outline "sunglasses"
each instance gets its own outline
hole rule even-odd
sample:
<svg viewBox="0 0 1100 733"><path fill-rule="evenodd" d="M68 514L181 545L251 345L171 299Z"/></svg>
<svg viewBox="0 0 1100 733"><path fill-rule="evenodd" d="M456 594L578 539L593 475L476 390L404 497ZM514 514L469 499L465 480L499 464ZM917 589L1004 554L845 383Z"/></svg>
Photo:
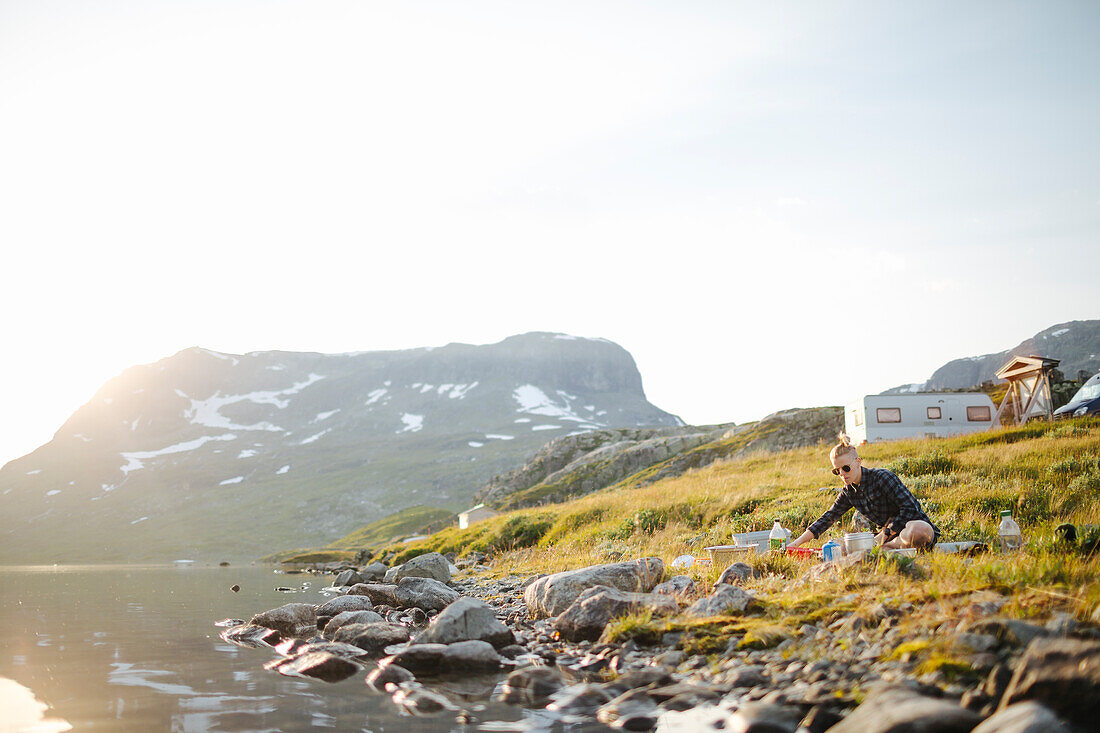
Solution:
<svg viewBox="0 0 1100 733"><path fill-rule="evenodd" d="M844 465L839 468L833 468L832 471L833 474L839 476L841 472L847 473L852 470L850 465Z"/></svg>

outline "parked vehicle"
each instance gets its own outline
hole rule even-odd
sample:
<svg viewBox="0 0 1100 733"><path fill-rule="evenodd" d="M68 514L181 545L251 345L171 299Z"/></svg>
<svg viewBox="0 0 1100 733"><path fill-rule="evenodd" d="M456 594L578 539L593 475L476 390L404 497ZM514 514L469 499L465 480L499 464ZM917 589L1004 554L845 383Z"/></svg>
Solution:
<svg viewBox="0 0 1100 733"><path fill-rule="evenodd" d="M993 401L986 393L926 393L883 395L868 395L845 408L845 430L855 444L913 437L938 437L983 431L999 425Z"/></svg>
<svg viewBox="0 0 1100 733"><path fill-rule="evenodd" d="M1059 419L1096 414L1100 414L1100 372L1085 381L1084 385L1077 391L1067 404L1054 411L1054 419Z"/></svg>

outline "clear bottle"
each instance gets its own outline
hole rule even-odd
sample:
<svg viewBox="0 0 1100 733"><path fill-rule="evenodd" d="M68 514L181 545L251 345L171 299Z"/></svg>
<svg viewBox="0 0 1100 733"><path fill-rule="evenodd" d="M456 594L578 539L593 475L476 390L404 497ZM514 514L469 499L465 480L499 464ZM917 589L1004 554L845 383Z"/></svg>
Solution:
<svg viewBox="0 0 1100 733"><path fill-rule="evenodd" d="M999 545L1001 552L1012 552L1018 550L1022 544L1022 534L1019 526L1012 518L1010 510L1003 510L1000 512L1001 520L998 530L998 535Z"/></svg>
<svg viewBox="0 0 1100 733"><path fill-rule="evenodd" d="M780 526L780 520L776 519L769 534L769 547L773 550L784 550L787 545L789 534L785 529Z"/></svg>

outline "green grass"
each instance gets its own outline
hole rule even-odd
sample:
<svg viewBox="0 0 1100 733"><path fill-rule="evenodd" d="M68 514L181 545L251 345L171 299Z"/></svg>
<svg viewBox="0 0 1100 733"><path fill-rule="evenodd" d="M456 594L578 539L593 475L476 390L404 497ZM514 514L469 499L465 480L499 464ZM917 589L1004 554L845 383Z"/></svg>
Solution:
<svg viewBox="0 0 1100 733"><path fill-rule="evenodd" d="M419 533L431 524L439 522L448 522L455 517L454 513L441 508L418 505L397 512L367 525L354 532L331 543L329 547L339 549L370 548L392 542L396 539Z"/></svg>

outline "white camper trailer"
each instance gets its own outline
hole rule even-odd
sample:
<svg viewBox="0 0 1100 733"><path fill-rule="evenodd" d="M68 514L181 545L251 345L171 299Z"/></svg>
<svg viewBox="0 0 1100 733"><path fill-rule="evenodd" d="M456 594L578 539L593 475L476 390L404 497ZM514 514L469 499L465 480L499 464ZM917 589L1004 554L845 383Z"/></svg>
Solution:
<svg viewBox="0 0 1100 733"><path fill-rule="evenodd" d="M882 395L868 395L845 408L845 429L854 444L904 438L937 437L984 431L999 425L993 400L986 394L979 393L925 393Z"/></svg>

